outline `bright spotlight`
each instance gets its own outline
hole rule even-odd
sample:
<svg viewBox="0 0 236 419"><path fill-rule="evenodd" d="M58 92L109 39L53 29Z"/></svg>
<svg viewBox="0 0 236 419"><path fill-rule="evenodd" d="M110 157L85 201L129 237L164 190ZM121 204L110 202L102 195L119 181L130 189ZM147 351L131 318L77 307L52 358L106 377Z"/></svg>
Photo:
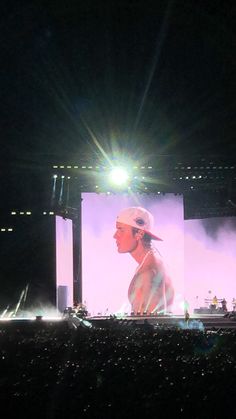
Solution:
<svg viewBox="0 0 236 419"><path fill-rule="evenodd" d="M127 172L124 168L121 167L117 167L113 169L110 174L110 181L115 185L120 186L125 185L128 180L129 176Z"/></svg>

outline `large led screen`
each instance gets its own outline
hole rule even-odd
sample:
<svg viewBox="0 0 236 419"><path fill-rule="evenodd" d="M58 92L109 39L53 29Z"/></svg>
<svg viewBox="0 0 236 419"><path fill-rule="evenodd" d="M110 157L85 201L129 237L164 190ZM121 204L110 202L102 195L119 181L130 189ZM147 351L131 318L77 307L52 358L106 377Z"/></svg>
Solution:
<svg viewBox="0 0 236 419"><path fill-rule="evenodd" d="M56 293L57 309L62 312L66 307L73 306L74 301L73 300L73 235L72 220L64 218L60 216L55 216L56 228Z"/></svg>
<svg viewBox="0 0 236 419"><path fill-rule="evenodd" d="M227 310L232 311L235 305L232 301L236 299L236 217L218 217L216 218L209 218L201 220L190 220L184 221L184 236L185 250L184 255L185 277L185 295L187 299L191 304L192 309L200 309L208 306L216 296L219 302L225 299L227 303ZM218 309L222 305L218 303Z"/></svg>
<svg viewBox="0 0 236 419"><path fill-rule="evenodd" d="M184 297L184 239L183 202L181 196L167 195L161 196L139 195L134 196L124 195L113 195L86 193L82 196L82 281L83 298L91 315L117 313L130 313L131 309L128 297L128 289L138 264L129 253L118 253L116 241L113 237L116 231L116 219L119 212L125 208L137 206L147 209L154 216L154 229L156 233L163 241L153 241L153 245L157 250L159 256L162 260L175 289L175 296L173 309L175 312L181 309Z"/></svg>
<svg viewBox="0 0 236 419"><path fill-rule="evenodd" d="M183 196L171 194L159 195L132 195L83 193L82 201L82 298L91 316L124 313L130 314L131 306L128 297L129 286L137 268L137 263L129 252L119 254L114 236L116 229L116 217L125 208L137 206L145 208L153 215L155 232L164 241L152 241L158 255L162 260L174 288L174 298L171 310L172 314L182 314L186 307L191 313L196 309L208 307L213 297L217 296L218 300L226 299L228 311L232 309L232 301L236 296L236 224L234 218L223 218L200 220L184 220L183 205Z"/></svg>

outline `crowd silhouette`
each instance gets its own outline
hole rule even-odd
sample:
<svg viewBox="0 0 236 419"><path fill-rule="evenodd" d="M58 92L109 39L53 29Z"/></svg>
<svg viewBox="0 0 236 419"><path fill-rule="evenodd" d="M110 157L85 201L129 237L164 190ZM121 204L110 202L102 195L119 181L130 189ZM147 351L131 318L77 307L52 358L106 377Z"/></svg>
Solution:
<svg viewBox="0 0 236 419"><path fill-rule="evenodd" d="M234 396L234 385L236 377L236 330L217 330L205 331L193 329L154 327L147 323L140 325L131 322L119 324L114 321L102 327L88 327L82 323L74 328L68 321L52 322L39 319L37 321L19 322L1 322L0 327L0 340L1 400L5 407L9 418L16 417L21 413L24 418L35 416L40 412L40 417L48 419L55 418L131 418L135 416L159 418L221 418L227 406L231 417L235 417L236 411Z"/></svg>

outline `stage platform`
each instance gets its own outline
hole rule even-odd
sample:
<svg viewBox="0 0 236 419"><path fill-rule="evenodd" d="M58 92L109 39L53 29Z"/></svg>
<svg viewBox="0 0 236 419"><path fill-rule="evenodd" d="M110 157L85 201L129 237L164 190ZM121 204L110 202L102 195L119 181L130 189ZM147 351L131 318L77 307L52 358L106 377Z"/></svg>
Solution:
<svg viewBox="0 0 236 419"><path fill-rule="evenodd" d="M121 317L101 316L87 317L86 319L92 323L96 327L106 327L106 325L119 324L130 325L128 324L139 325L150 325L156 328L165 328L198 329L208 330L215 329L236 329L236 313L232 314L228 313L229 317L225 317L225 314L212 315L210 314L205 315L203 314L193 314L186 322L184 315L171 315L140 316L129 316Z"/></svg>
<svg viewBox="0 0 236 419"><path fill-rule="evenodd" d="M17 325L17 326L35 324L43 326L46 323L52 327L62 323L66 326L76 329L80 326L87 327L102 328L123 327L141 327L150 326L155 329L188 329L211 330L222 330L220 329L236 330L236 312L229 312L226 316L222 314L214 315L195 314L191 315L188 321L186 321L184 315L171 315L139 316L117 316L113 315L105 316L88 316L83 318L73 315L57 317L37 316L29 318L25 317L5 318L0 318L0 328L11 324L12 326Z"/></svg>

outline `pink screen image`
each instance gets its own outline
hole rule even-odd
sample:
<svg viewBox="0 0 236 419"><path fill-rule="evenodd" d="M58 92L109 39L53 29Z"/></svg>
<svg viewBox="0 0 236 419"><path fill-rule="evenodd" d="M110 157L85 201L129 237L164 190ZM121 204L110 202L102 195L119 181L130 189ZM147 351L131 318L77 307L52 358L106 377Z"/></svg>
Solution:
<svg viewBox="0 0 236 419"><path fill-rule="evenodd" d="M82 195L82 278L83 300L86 304L91 315L118 313L130 313L130 305L128 299L128 288L138 263L128 253L122 254L117 252L116 242L113 236L116 230L116 217L122 209L132 206L140 206L146 208L153 214L155 223L155 230L163 242L152 242L160 254L171 278L175 289L175 296L174 311L181 311L181 305L184 297L184 237L183 204L182 196L175 196L171 194L163 196L138 195L134 196L126 195L113 195L86 193Z"/></svg>
<svg viewBox="0 0 236 419"><path fill-rule="evenodd" d="M57 293L56 297L57 301L57 307L59 311L63 311L66 307L73 306L73 237L72 220L68 219L64 219L63 217L57 216L55 217L56 227L56 283Z"/></svg>
<svg viewBox="0 0 236 419"><path fill-rule="evenodd" d="M116 242L113 237L116 230L116 217L122 209L132 206L141 206L147 209L153 214L155 222L155 231L164 240L160 242L153 242L161 256L174 285L175 293L174 304L172 310L173 314L182 314L187 303L189 311L193 312L195 308L206 307L208 299L212 299L216 295L218 299L226 298L228 311L232 309L232 300L236 295L236 223L234 218L223 218L200 220L184 220L183 205L183 196L171 194L159 195L135 195L83 193L82 198L82 299L86 305L90 315L105 315L123 313L130 314L130 305L128 299L128 288L138 263L128 254L121 254L117 252Z"/></svg>

